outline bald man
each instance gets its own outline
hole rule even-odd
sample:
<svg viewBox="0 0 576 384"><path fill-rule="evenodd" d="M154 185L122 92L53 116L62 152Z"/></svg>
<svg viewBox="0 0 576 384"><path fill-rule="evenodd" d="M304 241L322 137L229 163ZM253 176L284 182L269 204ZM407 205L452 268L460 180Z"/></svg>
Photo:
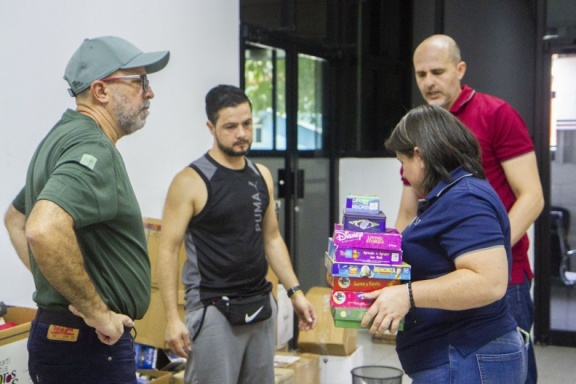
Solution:
<svg viewBox="0 0 576 384"><path fill-rule="evenodd" d="M533 276L528 257L529 240L526 232L540 214L544 205L543 194L538 171L534 147L522 117L505 101L489 95L478 92L466 85L460 85L466 71L466 63L462 61L459 47L451 37L444 35L434 35L424 40L414 51L413 62L417 84L424 100L429 104L443 107L453 114L470 129L479 141L482 151L482 163L487 179L498 194L508 212L511 228L511 240L513 255L513 261L507 294L509 307L519 326L529 332L533 324L534 308L530 292ZM400 232L407 227L416 216L419 197L404 178L404 184L396 226ZM536 383L537 377L536 363L532 344L530 344L528 377L526 383Z"/></svg>

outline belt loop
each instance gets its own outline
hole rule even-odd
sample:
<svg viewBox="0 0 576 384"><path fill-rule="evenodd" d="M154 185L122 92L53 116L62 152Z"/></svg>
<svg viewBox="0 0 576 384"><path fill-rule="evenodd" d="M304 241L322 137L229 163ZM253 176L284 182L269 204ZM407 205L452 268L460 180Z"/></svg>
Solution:
<svg viewBox="0 0 576 384"><path fill-rule="evenodd" d="M517 329L520 333L524 341L526 349L527 347L528 349L530 342L530 333L529 333L521 328L519 327L517 327Z"/></svg>

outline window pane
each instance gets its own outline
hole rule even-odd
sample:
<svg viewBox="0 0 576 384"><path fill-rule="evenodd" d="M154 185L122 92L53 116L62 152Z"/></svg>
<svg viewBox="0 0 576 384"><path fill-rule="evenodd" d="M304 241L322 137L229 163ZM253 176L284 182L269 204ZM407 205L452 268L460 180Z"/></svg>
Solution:
<svg viewBox="0 0 576 384"><path fill-rule="evenodd" d="M247 46L245 57L245 90L252 103L254 123L253 150L263 150L286 149L285 122L285 78L284 51L262 46Z"/></svg>
<svg viewBox="0 0 576 384"><path fill-rule="evenodd" d="M324 61L314 57L300 54L298 58L298 114L297 118L298 126L298 150L315 150L322 149L323 117L323 97Z"/></svg>

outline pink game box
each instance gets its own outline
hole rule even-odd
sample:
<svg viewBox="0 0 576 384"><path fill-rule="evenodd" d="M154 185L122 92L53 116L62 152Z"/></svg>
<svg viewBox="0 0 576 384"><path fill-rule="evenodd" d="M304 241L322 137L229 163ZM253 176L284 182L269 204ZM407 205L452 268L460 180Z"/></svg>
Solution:
<svg viewBox="0 0 576 384"><path fill-rule="evenodd" d="M328 245L328 252L330 256L334 261L343 262L365 262L375 264L392 264L396 265L402 263L402 250L393 251L377 249L361 248L350 248L335 246L332 238L329 238Z"/></svg>
<svg viewBox="0 0 576 384"><path fill-rule="evenodd" d="M344 230L342 224L336 224L333 236L334 245L343 248L359 248L380 249L392 251L400 251L402 236L396 229L390 228L381 233L363 232Z"/></svg>
<svg viewBox="0 0 576 384"><path fill-rule="evenodd" d="M366 300L362 297L366 292L342 291L338 291L332 290L330 302L331 307L336 308L369 308L373 304L374 300Z"/></svg>

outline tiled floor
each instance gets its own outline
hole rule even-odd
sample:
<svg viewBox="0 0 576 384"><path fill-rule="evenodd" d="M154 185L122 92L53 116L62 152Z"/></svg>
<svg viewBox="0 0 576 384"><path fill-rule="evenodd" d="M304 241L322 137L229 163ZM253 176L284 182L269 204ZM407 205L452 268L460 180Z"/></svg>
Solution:
<svg viewBox="0 0 576 384"><path fill-rule="evenodd" d="M576 346L572 348L552 346L546 346L536 345L535 348L539 372L539 384L576 383ZM358 345L363 347L363 365L385 365L400 368L400 364L395 349L395 345L387 344L373 343L371 336L366 330L360 330L358 338ZM411 380L404 374L402 384L410 384Z"/></svg>

